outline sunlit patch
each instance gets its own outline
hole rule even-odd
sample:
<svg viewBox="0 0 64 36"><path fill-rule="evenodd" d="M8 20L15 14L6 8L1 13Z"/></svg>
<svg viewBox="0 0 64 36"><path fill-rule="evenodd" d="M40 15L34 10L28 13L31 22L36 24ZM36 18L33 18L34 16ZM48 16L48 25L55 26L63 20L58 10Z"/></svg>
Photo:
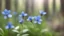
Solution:
<svg viewBox="0 0 64 36"><path fill-rule="evenodd" d="M35 0L35 6L39 8L40 9L42 9L43 3L44 5L44 0Z"/></svg>

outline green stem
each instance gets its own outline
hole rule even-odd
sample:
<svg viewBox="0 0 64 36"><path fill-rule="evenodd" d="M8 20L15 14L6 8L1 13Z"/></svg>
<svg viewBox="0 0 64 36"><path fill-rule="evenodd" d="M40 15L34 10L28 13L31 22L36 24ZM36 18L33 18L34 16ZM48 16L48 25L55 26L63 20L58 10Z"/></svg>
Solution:
<svg viewBox="0 0 64 36"><path fill-rule="evenodd" d="M10 29L8 29L8 36L11 36L10 31Z"/></svg>

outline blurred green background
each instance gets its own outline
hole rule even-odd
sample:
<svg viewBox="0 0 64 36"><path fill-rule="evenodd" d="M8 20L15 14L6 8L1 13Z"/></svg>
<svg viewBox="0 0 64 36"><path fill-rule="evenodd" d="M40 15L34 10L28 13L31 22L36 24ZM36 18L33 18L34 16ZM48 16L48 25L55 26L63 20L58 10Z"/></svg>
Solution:
<svg viewBox="0 0 64 36"><path fill-rule="evenodd" d="M22 30L24 29L27 28L31 30L29 32L27 32L27 34L30 34L29 36L59 36L60 33L62 33L62 31L60 33L57 33L57 32L53 31L53 28L55 30L55 29L59 25L63 23L64 19L63 19L63 14L64 12L63 12L63 8L62 7L63 7L63 4L62 4L63 2L62 2L63 0L0 0L0 28L3 28L3 30L6 33L5 36L8 36L6 35L7 34L6 32L9 32L8 31L4 29L5 26L9 20L10 21L13 22L13 25L17 26L17 25L20 26L20 29ZM25 23L23 25L21 25L18 23L18 18L17 19L18 15L14 16L11 19L4 20L3 15L1 14L3 10L5 9L11 10L12 13L13 15L13 12L16 12L20 14L22 11L24 11L29 14L29 15L34 16L34 15L39 15L39 11L42 10L48 13L45 16L43 16L43 20L44 20L44 22L42 22L43 25L35 25L35 26L38 26L38 28L32 28L34 26L32 23L28 22L25 21ZM51 30L49 30L49 32L45 32L46 34L43 33L39 33L39 31L41 31L41 30L39 30L39 28L43 29L42 28L50 28L51 27ZM18 36L16 35L17 33L14 34L14 32L11 32L11 36ZM28 28L28 27L30 27L30 28ZM21 36L22 36L22 33ZM27 27L27 26L29 26ZM32 32L30 33L30 32ZM41 27L40 27L41 26ZM51 30L52 30L52 31Z"/></svg>

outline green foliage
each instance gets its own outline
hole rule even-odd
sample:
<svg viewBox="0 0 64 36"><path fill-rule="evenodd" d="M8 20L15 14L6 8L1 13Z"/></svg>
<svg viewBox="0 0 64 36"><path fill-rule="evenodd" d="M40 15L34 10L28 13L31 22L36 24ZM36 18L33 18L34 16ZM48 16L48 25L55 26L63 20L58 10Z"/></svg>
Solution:
<svg viewBox="0 0 64 36"><path fill-rule="evenodd" d="M0 27L1 27L0 30L0 36L55 36L55 34L49 29L51 28L48 28L45 18L45 16L42 16L42 20L43 20L41 24L35 24L31 22L29 22L25 20L26 21L22 24L19 24L18 21L17 17L19 16L14 16L10 19L13 19L10 21L12 21L14 26L16 27L14 28L9 30L5 29L6 23L7 21L8 23L8 20L4 20L3 16L1 14L0 21L0 25L3 25L1 26Z"/></svg>

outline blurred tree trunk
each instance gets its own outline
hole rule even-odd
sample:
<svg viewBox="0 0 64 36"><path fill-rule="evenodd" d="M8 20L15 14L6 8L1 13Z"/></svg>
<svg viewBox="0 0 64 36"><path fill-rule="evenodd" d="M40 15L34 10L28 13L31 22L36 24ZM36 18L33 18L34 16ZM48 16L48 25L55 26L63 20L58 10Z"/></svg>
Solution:
<svg viewBox="0 0 64 36"><path fill-rule="evenodd" d="M16 9L15 4L15 0L11 0L10 3L11 1L10 6L12 8L10 8L12 12L15 12L15 7Z"/></svg>
<svg viewBox="0 0 64 36"><path fill-rule="evenodd" d="M15 0L15 11L17 11L17 0Z"/></svg>
<svg viewBox="0 0 64 36"><path fill-rule="evenodd" d="M48 5L48 1L50 0L44 0L44 10L47 14L46 15L46 19L48 16L48 11L49 13L48 8L49 10Z"/></svg>
<svg viewBox="0 0 64 36"><path fill-rule="evenodd" d="M2 0L0 0L0 15L1 13L1 8Z"/></svg>
<svg viewBox="0 0 64 36"><path fill-rule="evenodd" d="M1 12L1 8L2 0L0 0L0 10Z"/></svg>
<svg viewBox="0 0 64 36"><path fill-rule="evenodd" d="M6 5L5 3L5 9L10 10L11 3L10 0L5 0ZM7 19L7 22L11 20L12 19Z"/></svg>
<svg viewBox="0 0 64 36"><path fill-rule="evenodd" d="M53 13L52 11L53 15L54 17L56 13L55 14L56 10L55 12L55 0L53 0Z"/></svg>
<svg viewBox="0 0 64 36"><path fill-rule="evenodd" d="M16 0L17 2L17 11L18 13L25 10L25 5L24 7L25 3L26 0Z"/></svg>
<svg viewBox="0 0 64 36"><path fill-rule="evenodd" d="M25 7L25 12L28 13L28 4L29 6L28 1L30 0L26 0Z"/></svg>
<svg viewBox="0 0 64 36"><path fill-rule="evenodd" d="M44 0L44 11L47 12L48 12L48 0Z"/></svg>
<svg viewBox="0 0 64 36"><path fill-rule="evenodd" d="M62 1L58 0L55 0L55 9L56 13L59 13L61 8L61 3L60 2Z"/></svg>
<svg viewBox="0 0 64 36"><path fill-rule="evenodd" d="M10 6L11 8L10 9L13 15L13 12L15 12L15 0L10 0ZM16 20L14 17L14 14L12 18L11 17L12 20L11 21L14 25Z"/></svg>
<svg viewBox="0 0 64 36"><path fill-rule="evenodd" d="M64 31L61 30L64 30L64 0L61 0L61 12L60 13L62 14L62 18L63 18L62 24L60 32L60 36L64 36Z"/></svg>
<svg viewBox="0 0 64 36"><path fill-rule="evenodd" d="M64 16L64 0L61 0L61 11L63 18Z"/></svg>
<svg viewBox="0 0 64 36"><path fill-rule="evenodd" d="M32 4L31 9L32 15L35 15L33 14L34 12L34 0L30 0L32 1L31 4Z"/></svg>
<svg viewBox="0 0 64 36"><path fill-rule="evenodd" d="M49 4L48 2L48 8L49 12L48 13L49 17L52 17L53 12L52 14L53 10L53 0L48 0Z"/></svg>
<svg viewBox="0 0 64 36"><path fill-rule="evenodd" d="M32 15L32 14L34 10L34 0L26 0L25 11L27 13L30 15Z"/></svg>
<svg viewBox="0 0 64 36"><path fill-rule="evenodd" d="M6 0L6 9L10 10L10 5L11 7L10 3L10 0Z"/></svg>
<svg viewBox="0 0 64 36"><path fill-rule="evenodd" d="M5 1L7 0L0 0L2 1L1 4L2 2L1 7L1 13L5 8L6 4Z"/></svg>
<svg viewBox="0 0 64 36"><path fill-rule="evenodd" d="M55 30L56 32L60 32L58 35L58 36L64 36L64 0L53 0L53 13L51 15L53 15L54 17L53 17L52 21L50 21L50 23L48 22L51 25L52 24L52 26L51 27L53 28L53 30ZM60 2L61 2L61 11L59 10L60 9L60 6L59 5L60 5ZM60 12L59 14L57 13ZM59 1L61 1L59 2ZM57 5L57 4L59 4ZM59 15L61 15L59 16ZM51 22L53 22L51 23ZM50 4L50 3L49 3ZM50 5L51 6L51 5Z"/></svg>

